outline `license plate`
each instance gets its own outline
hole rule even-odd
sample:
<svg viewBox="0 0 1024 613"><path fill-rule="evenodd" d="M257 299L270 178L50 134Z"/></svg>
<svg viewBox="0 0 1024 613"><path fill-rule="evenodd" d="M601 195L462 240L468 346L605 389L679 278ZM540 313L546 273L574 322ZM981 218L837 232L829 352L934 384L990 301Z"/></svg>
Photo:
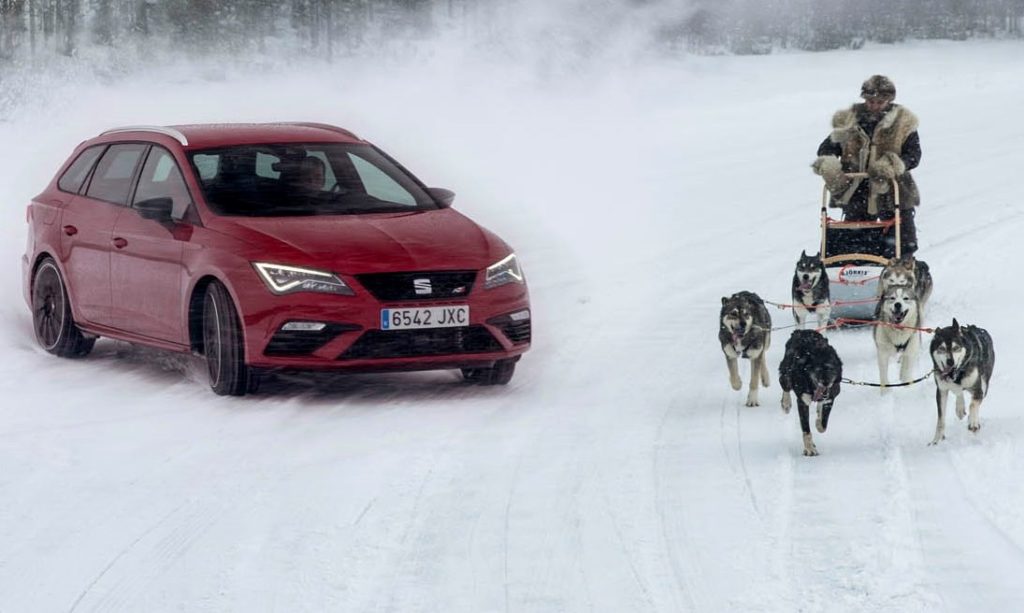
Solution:
<svg viewBox="0 0 1024 613"><path fill-rule="evenodd" d="M450 306L388 309L381 309L381 330L387 330L457 327L469 325L469 305Z"/></svg>

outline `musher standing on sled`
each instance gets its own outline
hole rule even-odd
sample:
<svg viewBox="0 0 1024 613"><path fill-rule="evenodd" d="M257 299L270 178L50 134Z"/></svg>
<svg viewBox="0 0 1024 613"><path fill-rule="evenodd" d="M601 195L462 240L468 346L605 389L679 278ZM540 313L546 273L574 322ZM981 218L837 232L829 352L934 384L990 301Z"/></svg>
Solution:
<svg viewBox="0 0 1024 613"><path fill-rule="evenodd" d="M913 254L917 249L915 208L919 203L919 193L910 171L919 165L921 155L916 116L904 107L893 103L896 92L893 82L885 76L873 75L862 84L861 93L864 102L836 112L832 119L833 132L820 144L812 169L824 179L831 196L830 207L842 207L845 221L891 220L895 214L894 196L891 181L895 178L899 187L901 238L902 254ZM847 178L843 173L868 173L868 178Z"/></svg>

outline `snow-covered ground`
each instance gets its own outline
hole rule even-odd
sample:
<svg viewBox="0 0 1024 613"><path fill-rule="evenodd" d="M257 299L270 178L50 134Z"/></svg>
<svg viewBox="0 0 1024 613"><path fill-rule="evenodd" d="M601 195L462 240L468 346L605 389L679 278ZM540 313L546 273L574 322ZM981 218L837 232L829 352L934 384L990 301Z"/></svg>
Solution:
<svg viewBox="0 0 1024 613"><path fill-rule="evenodd" d="M1024 604L1024 462L1019 301L1024 220L1020 200L1024 46L1010 41L873 46L856 52L703 58L558 74L438 60L385 70L343 65L294 68L290 74L170 69L124 80L45 83L0 121L0 284L0 340L7 347L0 374L0 612L26 611L1015 611ZM455 372L288 379L242 400L214 396L191 359L102 340L84 361L58 360L37 348L19 286L25 206L79 141L112 125L226 121L314 120L345 125L391 152L428 183L454 189L457 207L515 244L528 273L535 315L534 344L508 388L463 386ZM920 117L924 159L916 175L924 200L918 215L921 251L936 279L927 324L976 323L993 333L998 360L979 434L949 415L946 442L929 448L936 415L932 381L880 395L870 387L844 386L827 433L815 436L821 457L803 458L797 416L780 412L777 369L788 330L778 330L768 359L773 382L753 409L730 387L716 336L720 298L744 288L787 303L792 267L802 249L816 251L819 181L807 168L835 110L854 101L861 81L874 72L892 76L902 101ZM873 344L866 330L831 335L852 380L877 381ZM792 323L790 312L772 311L776 326ZM924 351L915 372L930 368Z"/></svg>

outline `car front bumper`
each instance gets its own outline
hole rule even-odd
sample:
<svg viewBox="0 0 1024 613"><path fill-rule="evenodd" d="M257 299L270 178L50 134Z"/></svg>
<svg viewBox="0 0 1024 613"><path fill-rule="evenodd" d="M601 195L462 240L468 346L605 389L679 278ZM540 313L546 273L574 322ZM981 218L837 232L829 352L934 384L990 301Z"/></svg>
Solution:
<svg viewBox="0 0 1024 613"><path fill-rule="evenodd" d="M532 316L526 285L512 284L489 290L480 283L466 298L423 301L380 301L363 288L356 288L356 296L341 296L306 292L280 296L271 294L265 287L256 285L240 290L238 297L245 334L247 365L260 369L375 371L487 367L502 359L517 358L529 349L532 338ZM394 330L381 330L381 310L388 308L442 307L459 305L469 306L469 325L459 327ZM320 329L290 330L285 327L290 323L294 326Z"/></svg>

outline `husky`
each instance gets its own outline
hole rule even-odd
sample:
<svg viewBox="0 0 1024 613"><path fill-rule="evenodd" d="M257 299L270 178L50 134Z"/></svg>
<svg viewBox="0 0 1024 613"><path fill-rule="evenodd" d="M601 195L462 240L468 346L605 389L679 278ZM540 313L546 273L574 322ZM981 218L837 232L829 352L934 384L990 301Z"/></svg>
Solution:
<svg viewBox="0 0 1024 613"><path fill-rule="evenodd" d="M874 318L877 322L873 334L876 347L881 388L881 393L886 394L888 384L888 362L895 356L900 365L900 378L902 382L909 382L920 350L920 335L917 329L920 324L920 314L916 292L912 287L895 285L885 290L876 306Z"/></svg>
<svg viewBox="0 0 1024 613"><path fill-rule="evenodd" d="M805 329L809 313L816 313L819 328L824 333L827 326L831 311L829 287L829 279L819 254L809 256L803 250L796 265L792 282L793 313L799 329Z"/></svg>
<svg viewBox="0 0 1024 613"><path fill-rule="evenodd" d="M980 429L979 412L981 403L987 393L995 359L992 338L986 330L972 325L961 326L954 317L951 326L936 329L929 349L934 367L934 379L937 387L936 396L938 419L934 438L930 444L934 445L945 438L945 415L948 393L952 392L956 397L956 411L958 419L963 419L966 413L963 392L967 390L971 395L968 430L975 433Z"/></svg>
<svg viewBox="0 0 1024 613"><path fill-rule="evenodd" d="M758 406L758 381L766 387L770 384L765 355L770 345L771 335L771 319L762 299L756 293L741 291L727 298L723 296L720 317L719 339L727 363L730 384L734 390L740 390L742 383L738 370L738 358L746 358L750 360L750 380L746 406Z"/></svg>
<svg viewBox="0 0 1024 613"><path fill-rule="evenodd" d="M839 394L842 375L842 361L823 335L813 330L795 330L786 344L784 356L779 368L779 380L782 391L781 405L784 412L788 415L792 403L790 392L796 393L801 429L803 433L804 456L817 456L818 452L813 442L809 422L809 409L812 402L817 404L816 427L819 433L825 433L833 403Z"/></svg>
<svg viewBox="0 0 1024 613"><path fill-rule="evenodd" d="M899 258L890 259L888 263L883 269L879 279L879 297L883 294L886 289L893 286L906 286L913 287L918 297L919 309L923 316L924 309L932 293L933 281L928 265L923 261L915 259L913 255L905 255Z"/></svg>

